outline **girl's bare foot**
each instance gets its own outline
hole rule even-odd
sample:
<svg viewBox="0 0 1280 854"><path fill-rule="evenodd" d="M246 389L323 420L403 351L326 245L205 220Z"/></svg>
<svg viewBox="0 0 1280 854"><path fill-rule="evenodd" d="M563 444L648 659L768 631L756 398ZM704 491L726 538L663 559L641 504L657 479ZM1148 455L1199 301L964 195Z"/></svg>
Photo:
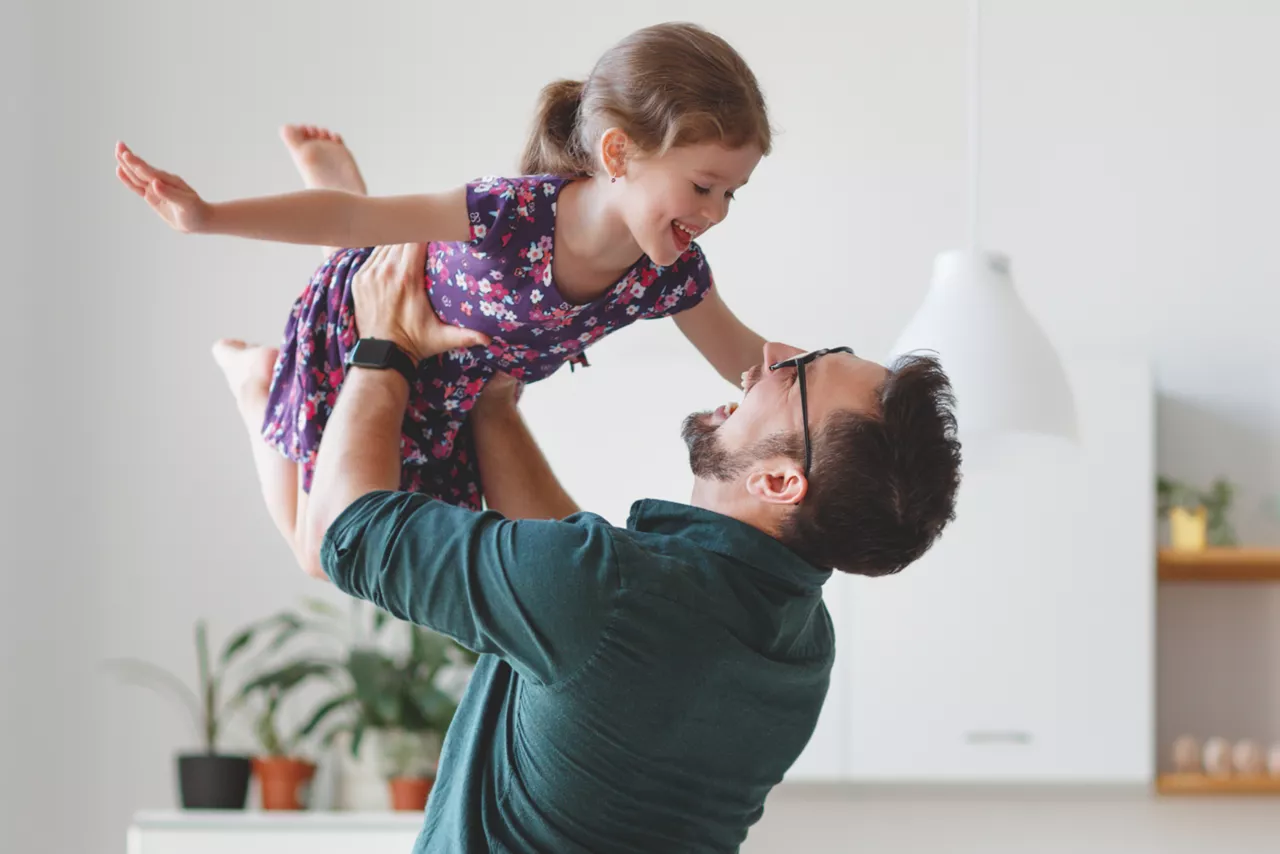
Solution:
<svg viewBox="0 0 1280 854"><path fill-rule="evenodd" d="M335 189L367 196L367 189L352 154L343 141L341 135L326 129L308 125L285 125L280 130L281 137L290 153L306 187L314 189Z"/></svg>
<svg viewBox="0 0 1280 854"><path fill-rule="evenodd" d="M243 341L235 339L221 339L212 346L213 357L223 371L246 425L253 436L259 437L266 410L270 385L278 350L270 347L250 345Z"/></svg>

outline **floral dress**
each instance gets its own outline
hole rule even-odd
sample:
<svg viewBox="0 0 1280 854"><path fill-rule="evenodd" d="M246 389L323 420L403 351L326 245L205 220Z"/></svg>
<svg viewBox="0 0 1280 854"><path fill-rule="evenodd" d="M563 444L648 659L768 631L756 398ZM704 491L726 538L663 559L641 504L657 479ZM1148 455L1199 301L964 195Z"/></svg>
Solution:
<svg viewBox="0 0 1280 854"><path fill-rule="evenodd" d="M713 286L710 268L695 242L670 267L658 267L645 255L603 295L586 304L570 305L559 293L552 276L557 199L567 179L541 175L509 179L489 177L466 185L471 240L429 243L424 282L437 315L445 322L485 332L492 343L442 354L422 362L402 424L400 489L424 493L453 504L480 509L482 496L475 450L467 415L493 371L501 370L526 383L548 377L567 362L586 365L584 350L598 339L639 319L670 316L699 304ZM263 429L264 438L290 459L303 464L303 488L309 492L319 443L345 375L345 357L358 340L351 283L372 248L338 250L315 274L293 307L275 367Z"/></svg>

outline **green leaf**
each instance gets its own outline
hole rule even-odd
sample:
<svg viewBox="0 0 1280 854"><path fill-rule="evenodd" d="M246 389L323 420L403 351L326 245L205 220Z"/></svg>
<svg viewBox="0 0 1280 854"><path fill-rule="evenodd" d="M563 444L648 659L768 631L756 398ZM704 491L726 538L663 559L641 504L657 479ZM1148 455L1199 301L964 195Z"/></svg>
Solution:
<svg viewBox="0 0 1280 854"><path fill-rule="evenodd" d="M239 695L244 696L260 691L275 691L283 694L293 689L303 682L316 676L329 676L333 669L331 664L321 661L302 660L289 663L275 670L262 674L244 685Z"/></svg>
<svg viewBox="0 0 1280 854"><path fill-rule="evenodd" d="M243 630L232 638L227 644L222 653L220 663L224 666L228 665L235 657L239 653L245 649L253 639L258 629L256 624Z"/></svg>
<svg viewBox="0 0 1280 854"><path fill-rule="evenodd" d="M352 734L350 746L350 753L352 757L358 757L358 753L366 728L366 722L362 719L356 722L352 729Z"/></svg>
<svg viewBox="0 0 1280 854"><path fill-rule="evenodd" d="M305 737L311 735L327 717L334 712L348 707L357 701L356 695L352 693L347 693L332 698L317 707L313 714L299 730L299 737Z"/></svg>
<svg viewBox="0 0 1280 854"><path fill-rule="evenodd" d="M308 598L303 601L305 606L314 613L335 619L340 619L341 615L337 608L327 602L313 598Z"/></svg>
<svg viewBox="0 0 1280 854"><path fill-rule="evenodd" d="M130 658L107 660L104 665L126 684L147 688L178 701L190 715L197 733L204 737L206 728L199 697L184 683L169 671L146 661Z"/></svg>

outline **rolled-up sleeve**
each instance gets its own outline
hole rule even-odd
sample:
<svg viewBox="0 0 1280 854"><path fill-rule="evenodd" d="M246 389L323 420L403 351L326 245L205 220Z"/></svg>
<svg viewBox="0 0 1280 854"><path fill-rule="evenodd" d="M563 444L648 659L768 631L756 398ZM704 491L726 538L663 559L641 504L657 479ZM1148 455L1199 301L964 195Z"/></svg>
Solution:
<svg viewBox="0 0 1280 854"><path fill-rule="evenodd" d="M501 656L522 673L547 685L568 675L596 649L617 594L618 574L607 521L584 512L563 521L509 520L497 513L466 510L413 493L373 492L352 503L326 532L321 549L322 568L340 590L379 606L395 616L452 637L471 650Z"/></svg>

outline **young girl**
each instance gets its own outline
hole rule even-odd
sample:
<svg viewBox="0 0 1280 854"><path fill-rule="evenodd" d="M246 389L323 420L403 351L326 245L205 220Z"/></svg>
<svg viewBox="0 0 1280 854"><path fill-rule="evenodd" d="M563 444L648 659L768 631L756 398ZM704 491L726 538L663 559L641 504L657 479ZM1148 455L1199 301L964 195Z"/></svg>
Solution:
<svg viewBox="0 0 1280 854"><path fill-rule="evenodd" d="M117 146L117 175L176 230L329 246L428 243L424 284L441 319L486 335L489 342L421 362L403 427L401 487L479 510L483 498L466 415L493 372L502 371L525 383L545 378L567 361L585 365L584 348L638 319L670 316L719 373L732 383L759 358L763 339L740 323L714 292L711 271L695 238L725 218L734 195L772 145L763 96L747 64L724 40L694 25L664 24L634 32L603 55L585 82L562 81L546 86L518 178L486 178L445 193L368 198L354 161L338 136L313 128L285 128L284 137L311 190L211 205L178 177L151 167L121 144ZM343 378L345 357L359 337L353 321L352 277L373 249L335 250L294 305L279 353L225 341L214 347L252 431L267 439L254 444L264 497L279 528L295 548L319 441Z"/></svg>

